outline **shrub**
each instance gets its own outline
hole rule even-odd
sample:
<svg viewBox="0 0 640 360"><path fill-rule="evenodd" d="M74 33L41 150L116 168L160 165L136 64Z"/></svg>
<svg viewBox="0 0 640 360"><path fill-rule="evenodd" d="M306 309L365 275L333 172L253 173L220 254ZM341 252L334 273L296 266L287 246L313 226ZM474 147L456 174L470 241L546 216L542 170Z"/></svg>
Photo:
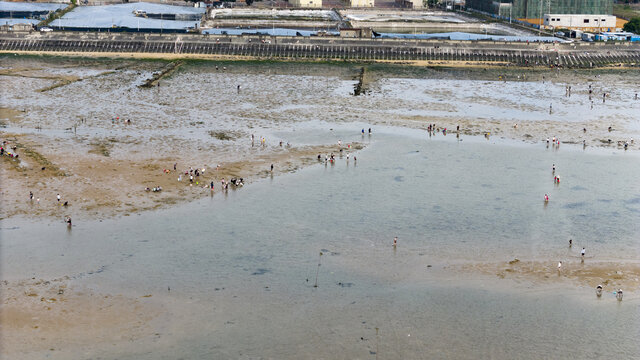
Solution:
<svg viewBox="0 0 640 360"><path fill-rule="evenodd" d="M640 17L634 17L628 22L624 25L623 30L629 32L640 34Z"/></svg>

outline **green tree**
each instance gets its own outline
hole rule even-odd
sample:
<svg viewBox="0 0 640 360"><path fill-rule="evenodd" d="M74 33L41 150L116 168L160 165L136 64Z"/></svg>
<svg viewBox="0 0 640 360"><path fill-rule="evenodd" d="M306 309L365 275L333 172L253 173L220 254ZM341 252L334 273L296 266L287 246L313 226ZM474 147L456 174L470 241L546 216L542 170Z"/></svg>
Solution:
<svg viewBox="0 0 640 360"><path fill-rule="evenodd" d="M640 17L634 17L628 22L624 25L623 30L629 32L640 34Z"/></svg>
<svg viewBox="0 0 640 360"><path fill-rule="evenodd" d="M423 6L430 8L435 8L439 2L439 0L423 0Z"/></svg>

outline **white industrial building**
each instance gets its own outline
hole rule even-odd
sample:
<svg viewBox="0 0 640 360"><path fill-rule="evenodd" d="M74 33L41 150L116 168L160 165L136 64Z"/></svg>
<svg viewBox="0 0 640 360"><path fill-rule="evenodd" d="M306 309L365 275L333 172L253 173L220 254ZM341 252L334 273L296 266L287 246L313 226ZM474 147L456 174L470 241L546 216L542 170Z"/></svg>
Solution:
<svg viewBox="0 0 640 360"><path fill-rule="evenodd" d="M374 7L374 0L350 0L350 6L353 7L363 8L364 7Z"/></svg>
<svg viewBox="0 0 640 360"><path fill-rule="evenodd" d="M423 0L406 0L406 3L411 6L408 7L415 9L420 9L424 7L424 5ZM455 2L456 5L459 3ZM457 0L455 1L459 1L461 0Z"/></svg>
<svg viewBox="0 0 640 360"><path fill-rule="evenodd" d="M577 14L544 14L544 24L546 27L561 28L587 30L616 29L616 17L609 15Z"/></svg>
<svg viewBox="0 0 640 360"><path fill-rule="evenodd" d="M321 8L322 6L322 0L290 0L289 2L293 7L310 8Z"/></svg>

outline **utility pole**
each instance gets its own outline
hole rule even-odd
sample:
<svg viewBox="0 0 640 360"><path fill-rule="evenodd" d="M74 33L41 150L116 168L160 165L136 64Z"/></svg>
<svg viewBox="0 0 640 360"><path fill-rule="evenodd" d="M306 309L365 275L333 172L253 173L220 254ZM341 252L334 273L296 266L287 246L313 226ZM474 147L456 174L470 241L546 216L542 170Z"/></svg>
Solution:
<svg viewBox="0 0 640 360"><path fill-rule="evenodd" d="M540 0L540 14L539 12L540 17L539 32L539 36L541 36L541 31L543 20L542 9L543 11L543 5L542 0Z"/></svg>
<svg viewBox="0 0 640 360"><path fill-rule="evenodd" d="M511 2L510 6L509 21L510 25L512 22L512 14L513 2Z"/></svg>

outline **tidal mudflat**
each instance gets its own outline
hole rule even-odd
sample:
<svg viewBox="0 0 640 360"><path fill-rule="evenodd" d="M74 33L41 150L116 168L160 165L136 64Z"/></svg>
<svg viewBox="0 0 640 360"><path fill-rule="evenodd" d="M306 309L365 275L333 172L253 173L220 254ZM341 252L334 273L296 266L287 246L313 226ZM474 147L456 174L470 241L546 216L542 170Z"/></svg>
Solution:
<svg viewBox="0 0 640 360"><path fill-rule="evenodd" d="M429 123L450 131L460 126L460 134L510 138L534 144L557 136L562 143L620 149L625 141L640 138L638 87L638 73L626 71L555 72L496 69L430 69L377 65L362 66L334 64L178 62L170 66L165 61L142 61L15 57L5 56L1 62L0 114L4 139L17 148L22 161L4 164L2 218L18 215L61 216L53 201L58 192L71 203L74 217L102 218L158 208L208 195L203 185L236 176L250 180L268 175L271 162L276 164L274 172L293 171L312 162L318 154L337 150L339 135L323 136L312 134L293 142L293 136L306 128L331 129L337 124L356 123L365 128L383 125L426 129ZM204 173L197 186L178 181L177 171L192 168L219 169ZM24 198L32 190L42 206L35 207ZM165 191L151 196L140 189L161 186ZM363 96L352 96L357 83ZM637 141L630 143L629 151L638 148ZM152 79L153 88L140 87ZM573 87L568 97L567 86Z"/></svg>
<svg viewBox="0 0 640 360"><path fill-rule="evenodd" d="M616 142L639 138L634 75L615 72L565 73L501 71L425 70L371 67L365 71L364 95L352 96L362 67L326 64L186 63L151 89L138 87L167 64L156 62L3 58L2 63L2 138L16 145L22 162L2 158L2 353L10 358L290 358L602 358L633 358L638 352L640 284L639 224L640 196L637 141L625 149ZM190 167L205 167L203 186L215 180L215 192L176 178ZM243 188L219 191L221 177L242 176L248 181ZM560 137L561 146L546 146L546 137ZM57 192L71 203L66 208L56 203ZM611 292L619 287L626 292L620 303ZM156 183L164 188L157 194L143 189ZM70 229L61 220L65 214L75 218ZM606 287L601 299L594 294L597 283ZM430 135L424 130L433 122L440 131ZM324 163L324 155L334 152L337 161ZM41 199L38 204L29 200L29 190ZM593 107L587 97L591 83Z"/></svg>

